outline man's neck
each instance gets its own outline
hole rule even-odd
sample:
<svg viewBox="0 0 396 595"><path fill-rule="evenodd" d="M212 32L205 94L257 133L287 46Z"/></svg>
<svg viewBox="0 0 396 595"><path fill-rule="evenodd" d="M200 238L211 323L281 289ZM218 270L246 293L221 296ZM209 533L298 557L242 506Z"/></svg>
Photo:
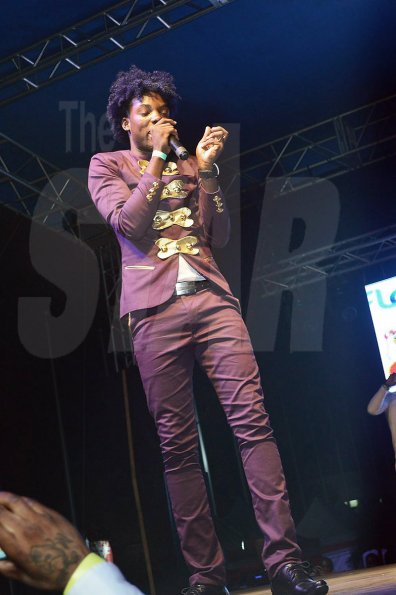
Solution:
<svg viewBox="0 0 396 595"><path fill-rule="evenodd" d="M144 151L136 147L136 146L131 143L130 146L130 150L133 156L134 156L138 159L146 160L148 161L150 160L152 155L152 151Z"/></svg>

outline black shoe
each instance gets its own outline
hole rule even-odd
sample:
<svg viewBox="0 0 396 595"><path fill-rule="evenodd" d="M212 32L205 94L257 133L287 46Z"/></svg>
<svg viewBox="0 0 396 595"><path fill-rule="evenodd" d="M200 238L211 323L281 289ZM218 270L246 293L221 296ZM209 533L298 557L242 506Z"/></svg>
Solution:
<svg viewBox="0 0 396 595"><path fill-rule="evenodd" d="M182 595L230 595L228 590L225 586L207 585L201 584L197 584L192 586L181 591Z"/></svg>
<svg viewBox="0 0 396 595"><path fill-rule="evenodd" d="M314 578L313 573L310 569L309 563L289 563L281 568L271 584L272 594L275 595L325 595L328 591L328 587L325 581L320 579Z"/></svg>

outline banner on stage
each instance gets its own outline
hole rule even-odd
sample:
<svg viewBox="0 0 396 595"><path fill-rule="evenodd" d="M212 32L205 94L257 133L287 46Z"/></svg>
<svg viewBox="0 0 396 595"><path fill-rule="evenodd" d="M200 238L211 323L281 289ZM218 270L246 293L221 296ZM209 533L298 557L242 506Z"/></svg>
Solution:
<svg viewBox="0 0 396 595"><path fill-rule="evenodd" d="M396 277L386 279L365 286L368 301L376 336L380 355L386 379L392 372L396 373ZM396 390L394 386L392 390Z"/></svg>

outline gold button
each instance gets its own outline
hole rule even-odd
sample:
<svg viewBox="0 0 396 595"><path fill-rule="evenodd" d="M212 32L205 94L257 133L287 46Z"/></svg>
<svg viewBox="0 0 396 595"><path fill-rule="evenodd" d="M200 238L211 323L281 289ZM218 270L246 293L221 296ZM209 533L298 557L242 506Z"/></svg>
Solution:
<svg viewBox="0 0 396 595"><path fill-rule="evenodd" d="M163 222L162 221L162 220L160 216L157 216L154 218L154 222L159 223Z"/></svg>
<svg viewBox="0 0 396 595"><path fill-rule="evenodd" d="M159 249L163 252L167 252L168 250L167 246L164 246Z"/></svg>
<svg viewBox="0 0 396 595"><path fill-rule="evenodd" d="M172 221L174 221L174 217L171 213L169 216L169 219Z"/></svg>
<svg viewBox="0 0 396 595"><path fill-rule="evenodd" d="M182 214L180 217L181 222L182 221L185 221L186 219L186 215Z"/></svg>
<svg viewBox="0 0 396 595"><path fill-rule="evenodd" d="M181 250L181 246L178 244L176 244L176 248L179 252Z"/></svg>

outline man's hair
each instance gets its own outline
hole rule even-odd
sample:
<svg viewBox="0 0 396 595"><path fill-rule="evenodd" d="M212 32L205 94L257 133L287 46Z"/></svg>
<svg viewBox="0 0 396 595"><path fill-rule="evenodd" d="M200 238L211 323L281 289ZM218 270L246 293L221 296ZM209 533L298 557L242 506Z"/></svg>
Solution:
<svg viewBox="0 0 396 595"><path fill-rule="evenodd" d="M158 93L166 102L172 115L175 112L179 98L174 83L173 77L170 73L161 71L146 72L132 65L128 71L120 71L110 88L110 93L107 108L107 117L110 123L113 134L115 138L118 142L124 143L127 138L127 132L121 127L122 119L127 116L131 103L134 98L141 99L148 93Z"/></svg>

